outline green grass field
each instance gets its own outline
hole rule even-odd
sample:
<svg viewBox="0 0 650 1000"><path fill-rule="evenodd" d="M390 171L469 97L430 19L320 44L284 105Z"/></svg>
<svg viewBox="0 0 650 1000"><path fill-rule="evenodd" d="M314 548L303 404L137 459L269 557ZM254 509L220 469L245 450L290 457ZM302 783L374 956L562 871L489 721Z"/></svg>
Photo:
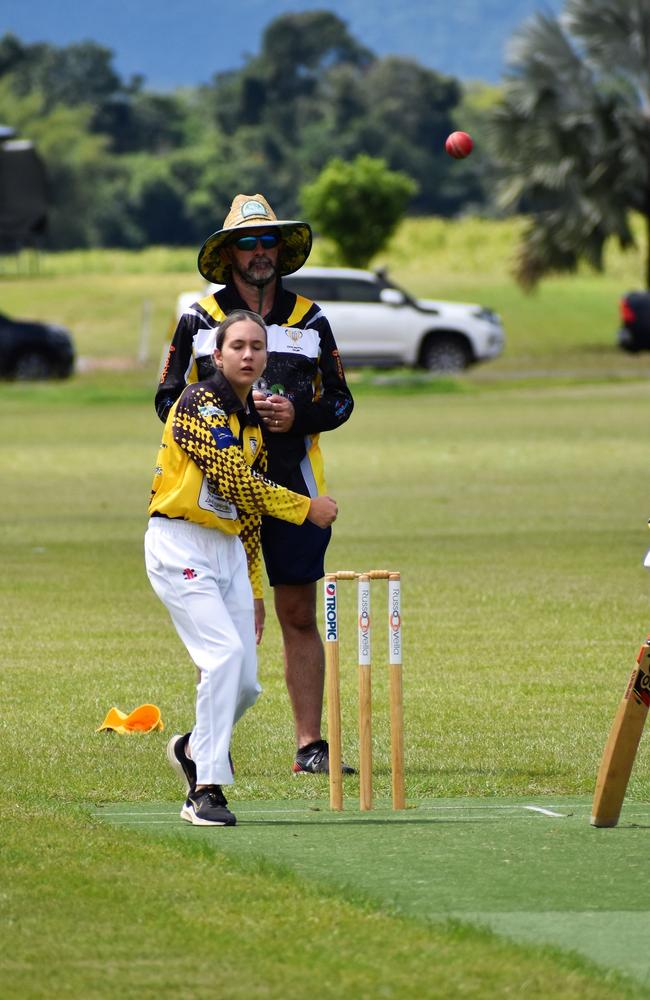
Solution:
<svg viewBox="0 0 650 1000"><path fill-rule="evenodd" d="M650 810L650 760L643 740L618 829L598 832L588 825L589 800L607 730L649 623L647 573L641 566L648 542L646 359L619 357L613 346L616 292L639 283L617 273L557 280L529 301L511 287L504 270L484 268L479 286L441 263L438 283L413 264L411 288L467 298L509 304L509 349L505 358L456 381L375 384L367 372L354 378L357 406L351 422L325 441L330 490L341 504L329 567L396 566L403 573L407 812L391 814L386 692L379 634L374 641L376 813L361 817L356 808L357 781L349 779L344 816L328 814L326 781L291 778L291 718L281 674L280 639L272 614L259 658L264 696L239 726L233 747L238 779L228 799L242 822L233 830L194 831L175 820L182 793L163 756L168 735L192 722L193 670L145 576L142 555L146 500L161 429L150 404L159 351L176 291L192 285L191 265L152 273L142 260L79 275L83 261L46 261L48 274L0 277L6 310L68 321L86 358L136 358L142 295L155 299L156 335L148 362L125 371L86 371L64 385L1 385L3 495L0 732L2 995L10 998L195 996L207 985L228 997L301 996L315 986L324 997L477 996L640 997L650 995L650 976L643 934L650 910L643 863ZM355 650L353 591L342 587L345 755L355 761ZM128 738L95 731L112 704L127 710L149 700L161 706L166 731ZM587 309L600 323L575 328L574 317ZM523 811L526 805L557 809L558 817Z"/></svg>

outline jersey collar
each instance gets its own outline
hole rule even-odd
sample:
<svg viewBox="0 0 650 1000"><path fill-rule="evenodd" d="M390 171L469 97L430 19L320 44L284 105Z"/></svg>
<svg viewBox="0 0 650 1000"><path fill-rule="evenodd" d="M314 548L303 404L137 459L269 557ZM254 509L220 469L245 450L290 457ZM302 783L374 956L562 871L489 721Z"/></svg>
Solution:
<svg viewBox="0 0 650 1000"><path fill-rule="evenodd" d="M259 425L259 418L253 402L252 391L248 394L245 406L241 401L222 372L218 368L206 381L217 393L224 409L229 415L236 412L240 415L240 420L256 426Z"/></svg>
<svg viewBox="0 0 650 1000"><path fill-rule="evenodd" d="M282 325L286 322L293 309L296 296L285 289L280 278L277 278L274 299L271 311L264 316L265 323L269 325L273 324ZM239 294L234 284L229 283L216 293L215 297L223 311L227 314L237 309L244 309L250 311L250 307Z"/></svg>

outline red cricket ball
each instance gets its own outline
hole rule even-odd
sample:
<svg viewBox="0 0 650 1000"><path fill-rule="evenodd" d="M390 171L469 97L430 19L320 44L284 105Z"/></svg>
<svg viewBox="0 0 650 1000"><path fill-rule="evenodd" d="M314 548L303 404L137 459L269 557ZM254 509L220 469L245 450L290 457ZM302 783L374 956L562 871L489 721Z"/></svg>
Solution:
<svg viewBox="0 0 650 1000"><path fill-rule="evenodd" d="M448 136L445 143L445 148L447 153L454 158L459 159L464 158L470 154L473 148L473 141L470 135L463 131L455 131Z"/></svg>

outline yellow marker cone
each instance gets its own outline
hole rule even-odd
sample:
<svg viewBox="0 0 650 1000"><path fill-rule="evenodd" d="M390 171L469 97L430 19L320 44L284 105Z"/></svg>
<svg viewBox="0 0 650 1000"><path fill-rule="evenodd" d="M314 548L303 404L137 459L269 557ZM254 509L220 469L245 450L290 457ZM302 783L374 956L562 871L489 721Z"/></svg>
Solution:
<svg viewBox="0 0 650 1000"><path fill-rule="evenodd" d="M136 708L128 714L115 707L110 708L101 726L95 731L112 730L120 734L139 732L144 733L164 729L160 711L156 705L144 704Z"/></svg>

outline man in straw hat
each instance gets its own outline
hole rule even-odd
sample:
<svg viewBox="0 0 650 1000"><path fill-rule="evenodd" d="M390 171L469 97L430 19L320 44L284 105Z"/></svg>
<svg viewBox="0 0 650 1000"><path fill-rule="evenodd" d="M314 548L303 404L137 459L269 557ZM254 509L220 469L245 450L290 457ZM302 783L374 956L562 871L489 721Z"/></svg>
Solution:
<svg viewBox="0 0 650 1000"><path fill-rule="evenodd" d="M237 194L221 229L207 238L198 255L198 270L207 281L223 286L191 305L178 322L155 398L156 411L163 421L187 383L203 379L211 373L215 330L226 315L236 309L249 309L263 316L268 329L268 363L253 398L267 434L268 477L295 492L311 497L325 493L319 433L335 429L348 420L354 406L329 322L317 304L284 288L281 278L300 269L311 252L312 234L308 223L292 220L278 220L264 196ZM297 748L293 769L295 773L326 773L329 769L328 746L321 733L324 679L324 655L316 614L317 582L324 574L324 557L332 532L309 523L297 526L266 516L262 520L262 549L284 642L285 676L294 716Z"/></svg>

